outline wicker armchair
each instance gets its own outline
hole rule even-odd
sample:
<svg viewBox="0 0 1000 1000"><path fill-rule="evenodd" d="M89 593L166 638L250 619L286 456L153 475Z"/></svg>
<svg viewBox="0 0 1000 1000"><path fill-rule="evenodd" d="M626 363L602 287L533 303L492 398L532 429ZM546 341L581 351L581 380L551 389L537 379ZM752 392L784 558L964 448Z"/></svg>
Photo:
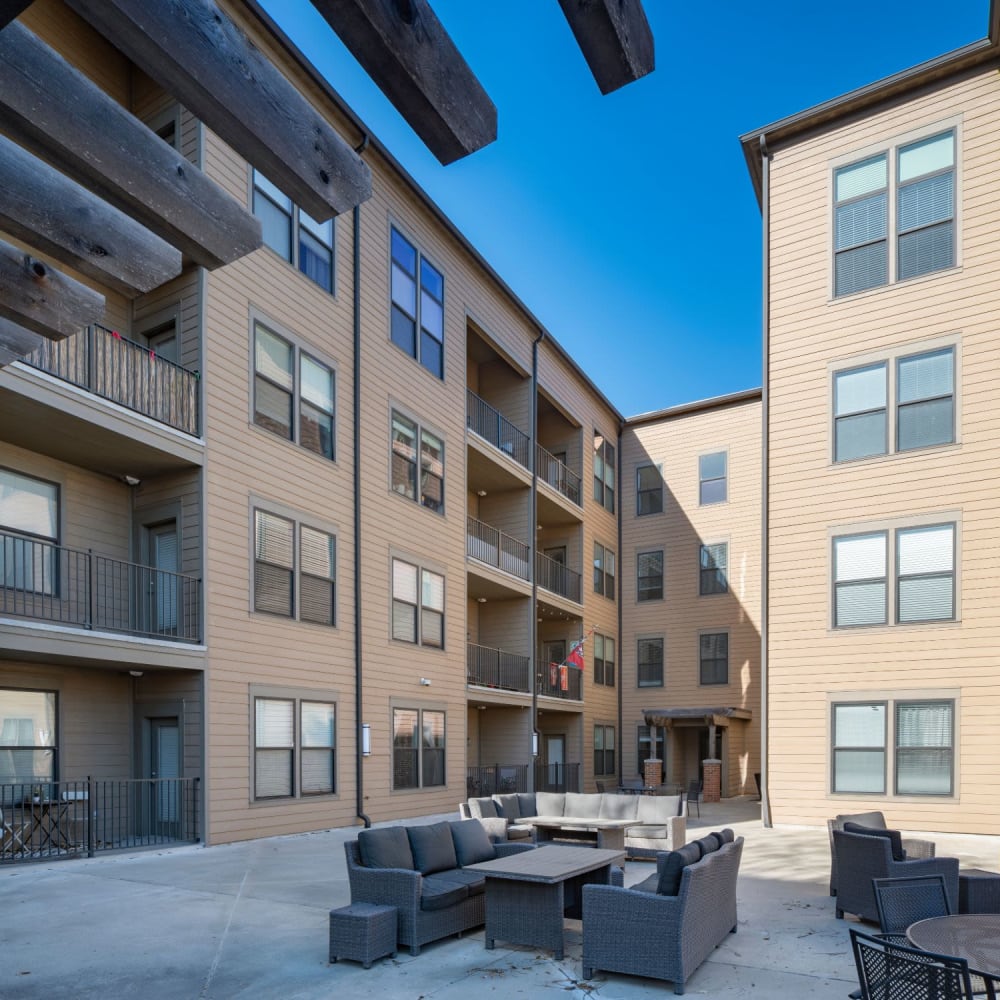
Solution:
<svg viewBox="0 0 1000 1000"><path fill-rule="evenodd" d="M887 829L884 814L878 811L857 814L841 814L827 821L830 843L831 855L830 896L837 896L837 862L834 850L833 830L843 830L845 823L852 822L873 828ZM908 859L931 858L935 856L935 843L915 838L903 838L902 843Z"/></svg>
<svg viewBox="0 0 1000 1000"><path fill-rule="evenodd" d="M873 879L896 878L939 874L943 876L950 905L957 910L959 861L955 858L935 858L893 861L889 839L835 830L832 833L839 874L837 893L836 918L841 919L846 911L869 921L880 922L872 883Z"/></svg>
<svg viewBox="0 0 1000 1000"><path fill-rule="evenodd" d="M583 889L583 942L582 977L588 980L598 969L673 981L675 994L683 994L687 980L728 934L737 931L736 885L743 844L741 836L684 869L677 896L611 886L585 885Z"/></svg>

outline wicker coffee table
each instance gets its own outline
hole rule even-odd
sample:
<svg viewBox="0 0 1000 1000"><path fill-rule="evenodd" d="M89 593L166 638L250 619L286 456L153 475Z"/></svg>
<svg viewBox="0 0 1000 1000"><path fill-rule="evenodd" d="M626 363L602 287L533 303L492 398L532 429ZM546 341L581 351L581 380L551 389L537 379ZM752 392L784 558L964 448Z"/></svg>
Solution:
<svg viewBox="0 0 1000 1000"><path fill-rule="evenodd" d="M467 870L480 871L486 876L486 904L485 947L492 951L498 938L511 943L551 949L557 961L564 958L563 925L568 895L580 898L582 885L586 883L611 884L611 866L624 862L624 850L547 845L520 854L467 866Z"/></svg>
<svg viewBox="0 0 1000 1000"><path fill-rule="evenodd" d="M556 841L569 846L575 846L574 842L581 846L588 845L609 849L624 851L625 828L636 824L634 820L607 820L595 819L590 822L583 820L567 823L563 823L555 819L522 818L520 822L533 826L536 844L550 843Z"/></svg>

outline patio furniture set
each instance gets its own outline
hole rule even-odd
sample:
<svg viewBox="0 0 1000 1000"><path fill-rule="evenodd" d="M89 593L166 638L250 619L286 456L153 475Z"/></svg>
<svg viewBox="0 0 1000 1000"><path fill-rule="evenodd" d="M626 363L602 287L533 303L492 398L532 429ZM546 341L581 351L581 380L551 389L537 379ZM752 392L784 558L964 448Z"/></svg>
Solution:
<svg viewBox="0 0 1000 1000"><path fill-rule="evenodd" d="M725 829L656 856L656 870L644 882L627 889L623 887L625 846L600 847L601 837L621 841L634 815L626 819L591 815L569 815L568 837L550 840L559 828L554 816L528 825L534 832L533 842L490 838L498 826L472 818L451 822L361 830L357 839L345 844L352 904L330 912L330 962L348 958L369 965L404 944L416 956L425 943L485 925L485 948L493 949L497 940L551 950L558 961L564 956L563 932L565 916L583 919L583 977L588 978L600 969L673 981L675 993L683 993L687 980L715 947L736 930L736 882L744 841ZM533 803L553 808L551 800Z"/></svg>

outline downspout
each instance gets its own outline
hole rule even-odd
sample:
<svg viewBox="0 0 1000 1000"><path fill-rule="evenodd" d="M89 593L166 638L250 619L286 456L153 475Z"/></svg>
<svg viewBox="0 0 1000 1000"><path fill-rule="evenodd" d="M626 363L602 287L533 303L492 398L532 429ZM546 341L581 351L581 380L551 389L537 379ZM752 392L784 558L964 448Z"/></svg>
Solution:
<svg viewBox="0 0 1000 1000"><path fill-rule="evenodd" d="M622 752L623 718L622 689L622 661L623 609L621 568L623 561L623 551L622 547L623 537L623 513L621 509L622 483L622 434L625 424L622 419L618 426L616 482L619 500L617 512L617 544L618 578L617 625L617 648L616 659L617 667L616 688L617 693L618 773L618 785L623 786Z"/></svg>
<svg viewBox="0 0 1000 1000"><path fill-rule="evenodd" d="M770 261L769 216L770 194L769 188L770 158L765 135L760 136L760 150L762 161L762 427L761 556L761 647L760 662L761 790L761 816L764 827L770 828L772 824L769 796L768 765L769 729L768 690L769 558L769 360L770 312L769 305Z"/></svg>
<svg viewBox="0 0 1000 1000"><path fill-rule="evenodd" d="M530 631L532 672L531 677L531 749L535 749L534 744L538 730L538 682L539 676L538 651L537 604L537 419L538 393L538 346L546 333L541 328L532 345L530 448L531 487L529 509L530 522L529 535L531 542L531 610ZM531 766L529 770L529 789L535 791L535 775L538 756L531 753Z"/></svg>
<svg viewBox="0 0 1000 1000"><path fill-rule="evenodd" d="M365 828L371 828L371 819L364 811L363 732L362 727L363 711L362 684L363 674L362 643L361 526L361 416L361 309L360 276L360 206L356 205L352 212L353 234L353 455L354 573L354 615L356 758L356 816L363 821ZM356 152L362 154L370 142L366 132Z"/></svg>

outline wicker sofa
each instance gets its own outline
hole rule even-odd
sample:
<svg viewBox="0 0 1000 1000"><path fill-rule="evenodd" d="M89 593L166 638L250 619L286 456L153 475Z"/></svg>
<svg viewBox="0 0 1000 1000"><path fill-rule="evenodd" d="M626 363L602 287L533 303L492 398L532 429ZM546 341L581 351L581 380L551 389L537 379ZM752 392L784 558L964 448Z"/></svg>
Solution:
<svg viewBox="0 0 1000 1000"><path fill-rule="evenodd" d="M480 823L473 820L420 825L385 827L361 831L357 839L345 843L351 901L391 905L397 908L397 940L400 945L409 945L412 955L418 955L423 944L482 925L485 921L485 877L479 873L464 871L463 866L534 848L529 843L493 843Z"/></svg>
<svg viewBox="0 0 1000 1000"><path fill-rule="evenodd" d="M682 994L691 975L737 925L736 885L744 838L734 838L731 830L724 830L657 856L657 872L639 885L630 888L590 885L583 888L583 940L582 977L588 980L599 970L673 981L675 993Z"/></svg>
<svg viewBox="0 0 1000 1000"><path fill-rule="evenodd" d="M570 828L575 822L582 826L595 819L616 820L635 820L634 824L625 828L625 850L630 858L654 859L659 852L671 850L684 844L686 840L686 801L683 795L651 796L610 793L559 793L539 791L535 793L522 793L470 799L459 807L462 816L480 819L492 837L499 839L519 839L531 836L532 826L525 819L559 823Z"/></svg>
<svg viewBox="0 0 1000 1000"><path fill-rule="evenodd" d="M845 912L854 914L863 919L878 923L879 919L872 883L873 878L894 878L940 874L944 876L946 889L954 912L958 912L958 859L944 857L901 859L903 851L893 843L899 837L857 833L834 829L832 833L838 873L836 905L836 918L842 919Z"/></svg>

